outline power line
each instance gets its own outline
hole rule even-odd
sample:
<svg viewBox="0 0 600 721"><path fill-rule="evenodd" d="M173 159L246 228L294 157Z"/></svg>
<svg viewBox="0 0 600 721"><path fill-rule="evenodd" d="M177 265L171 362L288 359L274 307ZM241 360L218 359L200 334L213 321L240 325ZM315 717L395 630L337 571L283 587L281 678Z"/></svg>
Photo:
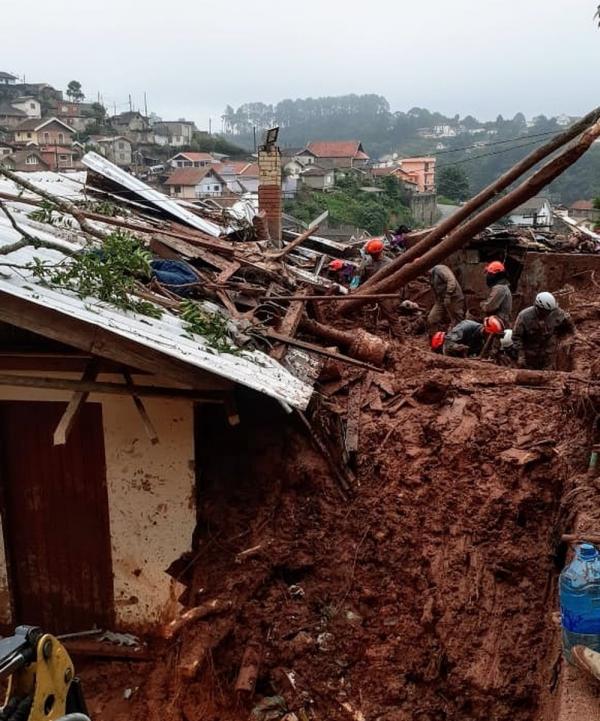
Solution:
<svg viewBox="0 0 600 721"><path fill-rule="evenodd" d="M492 146L504 144L522 140L560 134L563 130L563 129L555 131L548 131L543 133L523 135L512 138L502 140L486 142L487 143L476 143L458 148L446 149L430 153L430 155L434 156L476 148L492 147Z"/></svg>

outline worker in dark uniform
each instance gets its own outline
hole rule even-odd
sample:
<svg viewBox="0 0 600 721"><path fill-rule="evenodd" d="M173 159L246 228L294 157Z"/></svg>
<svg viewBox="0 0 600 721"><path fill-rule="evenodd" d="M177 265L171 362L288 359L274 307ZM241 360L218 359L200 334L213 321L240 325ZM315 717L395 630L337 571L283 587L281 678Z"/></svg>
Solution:
<svg viewBox="0 0 600 721"><path fill-rule="evenodd" d="M534 305L522 310L517 317L513 331L512 340L518 355L518 366L539 370L548 370L555 367L558 340L576 331L573 322L569 315L560 308L554 296L548 292L541 292L536 297Z"/></svg>
<svg viewBox="0 0 600 721"><path fill-rule="evenodd" d="M510 324L512 309L512 295L504 264L499 261L494 261L485 266L485 272L486 284L490 289L487 299L480 304L484 315L493 315L497 316L502 320L507 328Z"/></svg>
<svg viewBox="0 0 600 721"><path fill-rule="evenodd" d="M437 331L444 330L455 325L465 318L465 304L463 292L453 272L445 265L436 265L429 272L431 286L434 296L434 304L429 313L427 321L430 337Z"/></svg>
<svg viewBox="0 0 600 721"><path fill-rule="evenodd" d="M458 357L479 356L483 349L487 338L491 335L498 335L504 332L504 324L497 316L485 317L483 324L473 320L463 320L446 333L443 342L443 355Z"/></svg>

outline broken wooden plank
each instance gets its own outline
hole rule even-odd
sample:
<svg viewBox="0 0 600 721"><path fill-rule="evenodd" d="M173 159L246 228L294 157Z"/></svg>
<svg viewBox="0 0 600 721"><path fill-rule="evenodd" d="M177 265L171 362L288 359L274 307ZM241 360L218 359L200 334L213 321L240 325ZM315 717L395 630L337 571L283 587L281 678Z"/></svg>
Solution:
<svg viewBox="0 0 600 721"><path fill-rule="evenodd" d="M161 233L155 234L152 237L150 246L153 251L162 257L181 258L199 259L211 266L223 271L230 266L231 261L209 250L194 245L186 240L165 235Z"/></svg>
<svg viewBox="0 0 600 721"><path fill-rule="evenodd" d="M359 436L362 394L362 383L357 383L352 388L349 394L347 419L346 423L345 448L349 458L353 459L357 455L359 444Z"/></svg>
<svg viewBox="0 0 600 721"><path fill-rule="evenodd" d="M134 404L140 416L147 435L153 445L157 444L159 440L158 434L150 418L142 401L136 393L135 390L135 386L131 375L128 370L123 370L123 376L126 382L126 384L131 393Z"/></svg>
<svg viewBox="0 0 600 721"><path fill-rule="evenodd" d="M253 696L258 678L262 654L262 648L260 643L256 642L249 642L246 647L243 655L235 686L236 693L242 694L248 699Z"/></svg>
<svg viewBox="0 0 600 721"><path fill-rule="evenodd" d="M68 404L53 434L53 445L65 445L78 413L80 409L88 398L89 392L85 391L75 391ZM86 382L95 381L98 371L98 363L93 359L88 365L81 378L81 382Z"/></svg>
<svg viewBox="0 0 600 721"><path fill-rule="evenodd" d="M216 281L218 283L225 283L241 268L241 264L237 261L233 261L228 263L226 267L222 269L220 274L217 276Z"/></svg>
<svg viewBox="0 0 600 721"><path fill-rule="evenodd" d="M223 613L231 609L232 605L231 601L219 599L214 599L186 611L178 617L163 627L161 631L161 636L169 641L175 636L186 626L195 621L213 615Z"/></svg>
<svg viewBox="0 0 600 721"><path fill-rule="evenodd" d="M282 320L278 330L282 334L290 337L294 336L298 328L304 312L305 303L301 301L291 303ZM285 354L286 350L285 344L280 344L271 351L270 355L277 360L281 360Z"/></svg>

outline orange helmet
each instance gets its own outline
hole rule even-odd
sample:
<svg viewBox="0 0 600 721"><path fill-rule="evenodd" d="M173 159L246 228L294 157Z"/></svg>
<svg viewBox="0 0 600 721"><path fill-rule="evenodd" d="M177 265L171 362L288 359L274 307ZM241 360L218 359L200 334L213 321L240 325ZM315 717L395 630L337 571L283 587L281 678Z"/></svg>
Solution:
<svg viewBox="0 0 600 721"><path fill-rule="evenodd" d="M436 350L443 346L445 339L445 332L439 331L434 334L431 339L431 349Z"/></svg>
<svg viewBox="0 0 600 721"><path fill-rule="evenodd" d="M505 327L503 321L499 317L495 316L491 316L484 318L483 324L484 326L484 331L488 334L499 334L503 332Z"/></svg>
<svg viewBox="0 0 600 721"><path fill-rule="evenodd" d="M382 240L378 238L373 238L367 242L365 246L365 250L368 254L372 255L376 255L380 253L384 250L384 244Z"/></svg>
<svg viewBox="0 0 600 721"><path fill-rule="evenodd" d="M344 262L339 259L335 259L330 262L328 266L330 270L336 272L342 270L344 266Z"/></svg>
<svg viewBox="0 0 600 721"><path fill-rule="evenodd" d="M494 275L505 272L505 267L503 263L499 261L494 261L485 266L485 272L489 274Z"/></svg>

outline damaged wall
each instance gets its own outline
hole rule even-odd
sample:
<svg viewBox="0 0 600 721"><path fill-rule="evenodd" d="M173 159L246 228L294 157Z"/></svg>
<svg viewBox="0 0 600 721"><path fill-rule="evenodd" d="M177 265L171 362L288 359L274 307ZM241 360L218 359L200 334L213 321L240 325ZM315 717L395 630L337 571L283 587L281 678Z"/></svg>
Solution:
<svg viewBox="0 0 600 721"><path fill-rule="evenodd" d="M196 520L193 420L193 404L188 401L157 399L144 399L144 403L159 436L159 444L153 445L148 438L132 400L125 396L101 396L92 394L88 400L102 404L114 587L116 624L125 627L147 626L163 619L176 610L180 587L166 572L168 566L190 548ZM47 401L69 401L70 394L66 392L20 388L0 387L0 400ZM3 538L0 542L0 623L12 623L4 543ZM119 382L119 377L106 375L99 379ZM68 373L57 374L52 377L74 377Z"/></svg>

